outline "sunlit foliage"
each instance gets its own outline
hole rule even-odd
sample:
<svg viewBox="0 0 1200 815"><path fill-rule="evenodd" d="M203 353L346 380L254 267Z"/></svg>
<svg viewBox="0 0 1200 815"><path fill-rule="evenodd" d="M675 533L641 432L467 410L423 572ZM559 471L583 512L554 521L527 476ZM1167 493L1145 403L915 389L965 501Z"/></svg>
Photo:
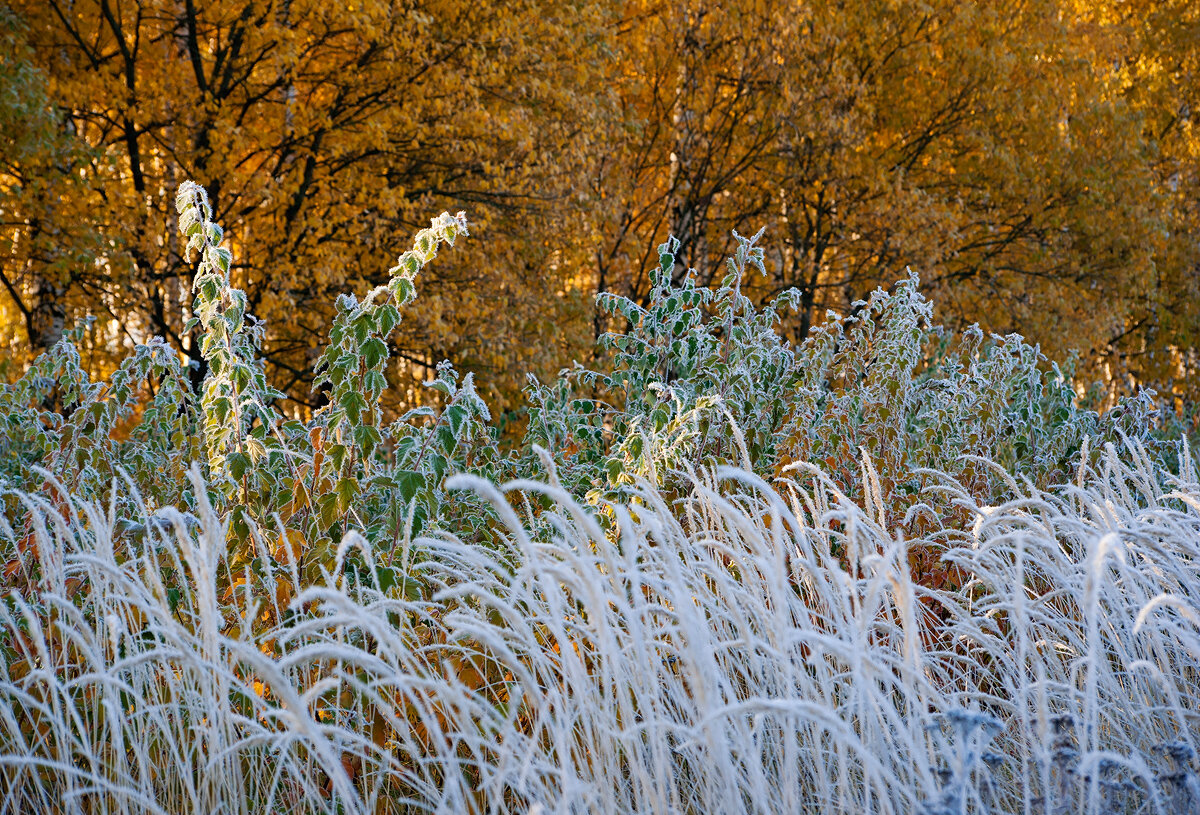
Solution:
<svg viewBox="0 0 1200 815"><path fill-rule="evenodd" d="M267 381L290 397L294 416L322 406L310 379L338 293L385 282L374 260L432 211L468 209L491 251L468 247L426 275L423 306L397 329L390 343L388 417L420 403L422 381L443 357L480 377L499 410L515 407L528 370L544 375L590 354L593 338L616 326L591 307L594 292L609 292L647 305L658 243L678 237L679 272L696 267L701 288L718 286L731 232L768 228L762 244L768 274L743 292L761 306L792 286L800 297L782 327L793 340L914 269L950 327L1021 334L1058 360L1077 350L1081 376L1120 393L1149 382L1184 411L1196 397L1198 324L1197 103L1200 13L1190 0L1078 0L791 3L598 2L548 3L409 2L12 0L5 10L0 128L10 149L1 168L0 340L14 355L8 378L88 312L100 317L82 340L89 372L110 371L127 348L156 335L201 363L197 336L185 328L194 272L173 238L173 190L186 177L202 183L238 257L230 273L268 329L262 345Z"/></svg>

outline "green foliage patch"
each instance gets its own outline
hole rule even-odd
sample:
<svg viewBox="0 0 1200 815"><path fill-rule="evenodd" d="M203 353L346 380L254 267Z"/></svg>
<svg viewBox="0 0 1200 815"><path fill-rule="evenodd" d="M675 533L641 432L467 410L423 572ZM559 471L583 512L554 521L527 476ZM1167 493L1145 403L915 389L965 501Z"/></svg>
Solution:
<svg viewBox="0 0 1200 815"><path fill-rule="evenodd" d="M647 303L605 293L598 302L619 329L601 337L607 367L567 369L552 383L530 382L525 436L502 451L499 431L472 380L444 362L430 383L431 403L386 423L379 403L387 386L388 340L416 295L420 270L467 231L465 214L438 216L389 271L389 281L364 295L342 294L314 379L325 404L306 422L283 415L259 354L264 326L247 312L246 295L229 282L232 255L201 186L185 181L175 199L186 255L198 257L191 314L207 371L197 393L177 355L158 339L136 348L106 382L88 381L75 346L82 325L36 361L15 384L0 387L0 475L7 490L36 491L51 477L79 498L113 502L117 516L133 520L148 507L198 508L184 473L198 459L210 503L230 523L230 541L244 566L262 556L250 546L251 530L272 529L283 541L299 540L302 558L314 574L333 565L337 539L353 528L388 559L427 529L485 529L491 512L446 498L445 476L461 471L500 481L550 466L565 489L597 506L644 480L674 495L687 488L689 474L732 464L769 479L815 465L851 498L877 498L890 525L900 524L922 507L936 516L952 510L927 491L943 473L957 478L983 503L999 502L1012 494L1010 472L1041 488L1064 481L1108 442L1148 443L1154 408L1149 393L1127 400L1102 415L1082 405L1070 368L1060 369L1017 335L985 337L977 328L955 337L939 327L914 275L827 320L797 346L780 334L781 316L800 294L788 290L760 310L740 290L748 269L764 271L761 235L736 236L736 250L717 289L698 286L694 273L676 274L676 239L662 244ZM7 516L21 514L8 496Z"/></svg>

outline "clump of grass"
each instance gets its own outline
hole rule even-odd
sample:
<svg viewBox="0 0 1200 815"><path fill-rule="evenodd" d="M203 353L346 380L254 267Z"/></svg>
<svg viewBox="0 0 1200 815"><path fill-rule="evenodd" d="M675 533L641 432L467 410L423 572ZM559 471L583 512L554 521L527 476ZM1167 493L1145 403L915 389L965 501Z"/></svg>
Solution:
<svg viewBox="0 0 1200 815"><path fill-rule="evenodd" d="M879 506L852 502L828 480L766 482L741 470L694 471L685 495L672 504L651 483L637 482L628 501L607 506L611 524L560 487L524 480L498 487L478 477L456 476L447 486L476 493L494 507L493 548L443 534L423 539L399 586L350 579L345 566L366 540L352 531L342 539L336 568L309 586L293 571L291 600L272 610L229 570L224 522L202 499L194 520L172 511L147 512L136 540L119 536L105 507L64 493L17 496L32 518L27 585L9 594L0 613L0 807L7 811L124 812L525 812L536 806L547 812L1191 812L1197 807L1195 758L1200 702L1200 486L1193 463L1171 476L1126 463L1112 448L1068 489L1028 489L1009 502L985 509L948 475L938 489L982 520L973 530L944 529L915 538L879 525ZM936 547L968 577L961 590L937 590L913 582L907 556L915 547Z"/></svg>

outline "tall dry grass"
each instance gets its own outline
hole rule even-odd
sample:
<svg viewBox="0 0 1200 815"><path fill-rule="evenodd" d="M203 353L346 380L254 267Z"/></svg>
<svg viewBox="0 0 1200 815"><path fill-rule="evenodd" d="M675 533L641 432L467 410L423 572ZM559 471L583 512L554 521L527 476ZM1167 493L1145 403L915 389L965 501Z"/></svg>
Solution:
<svg viewBox="0 0 1200 815"><path fill-rule="evenodd" d="M11 656L0 668L0 811L91 813L429 812L762 813L1200 813L1195 756L1200 730L1200 479L1186 451L1177 474L1157 472L1135 447L1109 452L1068 487L1046 492L1013 482L1014 501L981 508L948 476L939 488L970 512L975 524L916 537L881 526L878 503L853 504L826 480L769 484L738 470L692 476L688 496L674 505L645 485L628 502L597 512L551 484L519 482L502 487L460 476L450 486L477 492L497 507L500 545L489 549L444 536L416 541L396 558L406 579L383 592L340 568L308 588L297 569L285 576L292 589L263 602L224 562L226 529L204 505L196 518L168 511L146 512L144 529L117 528L107 507L72 499L61 486L22 498L36 527L21 564L27 585L0 604L0 639ZM922 588L908 574L908 553L931 546L956 565L964 583L954 591ZM374 557L353 532L342 541L339 564ZM258 546L271 546L271 530L258 531Z"/></svg>

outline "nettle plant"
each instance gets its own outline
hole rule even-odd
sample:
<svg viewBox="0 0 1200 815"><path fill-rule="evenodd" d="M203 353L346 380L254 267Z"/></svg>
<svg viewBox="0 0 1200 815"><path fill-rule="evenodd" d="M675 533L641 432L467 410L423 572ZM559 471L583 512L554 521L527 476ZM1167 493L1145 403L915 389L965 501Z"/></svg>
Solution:
<svg viewBox="0 0 1200 815"><path fill-rule="evenodd" d="M647 306L609 292L597 296L598 306L630 327L626 332L611 332L600 337L601 348L612 353L609 372L576 367L548 386L533 381L528 391L532 409L526 443L546 447L559 461L559 475L597 497L611 497L641 478L663 486L676 482L680 473L727 462L751 469L775 459L778 427L787 413L788 390L797 370L795 352L777 331L781 309L794 301L796 293L788 291L760 311L740 291L747 268L763 269L762 231L750 238L733 233L738 245L720 287L714 291L697 285L690 269L679 284L672 282L679 243L674 237L658 247L659 263L652 271L652 287Z"/></svg>
<svg viewBox="0 0 1200 815"><path fill-rule="evenodd" d="M206 371L199 395L193 392L180 357L157 339L137 347L107 382L91 382L83 369L77 347L85 326L69 334L13 384L0 389L5 517L19 517L14 491L41 492L50 484L76 497L111 502L121 529L139 531L133 520L166 505L195 510L187 469L198 460L208 500L226 522L230 543L228 566L242 583L298 566L311 578L346 565L337 558L337 543L350 528L365 536L387 562L410 543L430 518L450 517L462 502L449 499L441 484L449 471L488 473L495 460L495 436L486 404L476 393L471 376L459 377L446 362L430 384L440 408L422 407L385 426L379 404L387 384L388 338L400 320L400 310L416 296L415 277L444 245L468 233L465 215L442 214L423 230L390 271L389 282L358 300L350 294L339 298L327 349L317 365L316 387L327 388L328 403L307 422L287 418L277 406L283 395L268 384L259 352L265 326L247 313L246 295L230 283L232 255L203 188L189 181L179 187L176 203L187 255L197 255L191 328L197 328ZM387 586L398 582L394 571L384 564L372 576Z"/></svg>
<svg viewBox="0 0 1200 815"><path fill-rule="evenodd" d="M196 432L196 412L190 396L189 374L177 355L158 338L137 347L105 381L92 381L85 369L78 349L92 321L86 319L67 331L61 341L34 361L15 383L0 388L0 486L34 492L58 488L93 499L106 495L115 483L128 480L137 485L143 499L155 505L190 504L185 471L199 452L201 440ZM113 493L114 512L135 515L140 511L127 490ZM17 509L7 492L3 499L7 517L14 517Z"/></svg>
<svg viewBox="0 0 1200 815"><path fill-rule="evenodd" d="M1012 498L1014 483L1003 471L1016 474L1040 489L1067 482L1090 455L1108 443L1145 440L1154 413L1153 393L1141 393L1102 415L1079 404L1070 365L1065 371L1018 335L987 337L975 326L957 336L933 322L932 305L919 293L919 279L913 273L890 292L877 290L848 317L833 317L813 332L796 355L800 374L791 387L776 472L796 471L797 465L816 464L849 496L875 495L888 525L900 524L917 507L942 517L952 507L925 489L951 476L985 504Z"/></svg>
<svg viewBox="0 0 1200 815"><path fill-rule="evenodd" d="M177 200L181 228L201 257L196 282L195 314L204 331L202 353L208 365L201 400L210 480L229 503L232 531L244 557L230 560L233 567L252 564L259 553L248 543L254 528L268 527L279 537L273 555L280 560L303 559L313 574L335 565L337 542L348 529L356 529L387 556L419 534L428 519L448 512L442 483L448 471L476 471L489 462L486 452L494 449L488 409L475 390L471 375L460 378L446 362L429 386L440 395L441 410L426 407L409 413L399 421L384 426L380 400L387 387L388 340L401 318L401 309L416 297L415 278L443 243L452 247L459 236L468 234L465 215L444 213L417 234L412 248L401 254L386 283L371 290L360 302L352 293L340 296L326 349L317 364L314 388L326 388L327 403L307 422L285 419L274 405L283 395L267 386L258 352L263 327L245 314L245 295L228 281L230 258L203 189L189 181L181 187ZM379 574L385 582L394 582L394 574Z"/></svg>

